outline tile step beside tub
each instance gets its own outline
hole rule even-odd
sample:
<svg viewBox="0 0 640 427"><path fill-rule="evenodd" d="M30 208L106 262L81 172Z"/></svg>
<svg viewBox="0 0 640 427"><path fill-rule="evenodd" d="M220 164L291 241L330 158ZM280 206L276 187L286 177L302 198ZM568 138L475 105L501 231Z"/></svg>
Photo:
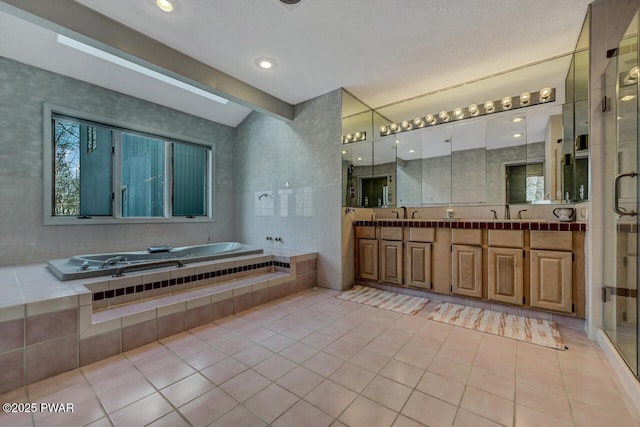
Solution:
<svg viewBox="0 0 640 427"><path fill-rule="evenodd" d="M179 268L173 267L129 273L119 278L108 276L62 282L57 280L43 264L0 267L0 393L5 392L84 365L98 361L187 330L315 286L317 282L317 253L282 251L195 263Z"/></svg>

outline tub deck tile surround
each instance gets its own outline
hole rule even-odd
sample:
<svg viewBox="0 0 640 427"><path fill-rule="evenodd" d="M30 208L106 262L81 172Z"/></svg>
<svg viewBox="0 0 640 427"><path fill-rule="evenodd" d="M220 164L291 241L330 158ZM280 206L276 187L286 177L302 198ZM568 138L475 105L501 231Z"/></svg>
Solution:
<svg viewBox="0 0 640 427"><path fill-rule="evenodd" d="M62 282L57 280L43 264L24 265L0 267L0 367L0 393L20 387L87 364L95 362L217 320L317 285L317 253L281 250L259 254L191 264L183 269L169 268L130 273L121 278L99 277Z"/></svg>
<svg viewBox="0 0 640 427"><path fill-rule="evenodd" d="M449 220L445 221L441 220L357 220L352 223L356 226L408 227L429 228L478 229L520 230L537 230L560 231L587 231L587 222L572 222L540 221L534 220L530 221L516 220L507 221L467 220Z"/></svg>

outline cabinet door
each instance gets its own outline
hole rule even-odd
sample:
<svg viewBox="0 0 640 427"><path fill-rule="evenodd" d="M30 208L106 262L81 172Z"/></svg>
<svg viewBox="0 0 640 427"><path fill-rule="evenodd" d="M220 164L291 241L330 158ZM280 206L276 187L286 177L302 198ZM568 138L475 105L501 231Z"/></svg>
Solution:
<svg viewBox="0 0 640 427"><path fill-rule="evenodd" d="M531 298L531 306L549 310L553 310L568 313L572 312L572 253L568 252L536 250L531 250L530 288Z"/></svg>
<svg viewBox="0 0 640 427"><path fill-rule="evenodd" d="M411 286L418 287L427 289L431 289L431 243L426 243L408 242L406 248L406 264L407 268L406 273L406 285Z"/></svg>
<svg viewBox="0 0 640 427"><path fill-rule="evenodd" d="M359 278L367 280L378 280L378 241L374 239L358 239L358 274Z"/></svg>
<svg viewBox="0 0 640 427"><path fill-rule="evenodd" d="M468 296L482 297L482 246L452 245L452 293Z"/></svg>
<svg viewBox="0 0 640 427"><path fill-rule="evenodd" d="M523 283L523 249L499 248L490 247L488 250L488 289L489 299L496 301L519 305L523 305L523 298L524 294Z"/></svg>
<svg viewBox="0 0 640 427"><path fill-rule="evenodd" d="M403 242L399 241L391 241L381 240L380 257L380 281L401 285L403 284L403 258L402 254Z"/></svg>

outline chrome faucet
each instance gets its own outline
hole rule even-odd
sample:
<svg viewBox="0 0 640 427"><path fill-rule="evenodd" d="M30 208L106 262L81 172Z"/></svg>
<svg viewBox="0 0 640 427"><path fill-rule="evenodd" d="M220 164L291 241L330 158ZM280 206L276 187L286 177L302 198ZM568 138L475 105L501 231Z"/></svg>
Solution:
<svg viewBox="0 0 640 427"><path fill-rule="evenodd" d="M114 256L105 260L101 266L101 268L105 268L109 266L110 265L116 264L120 262L124 262L128 259L124 256Z"/></svg>
<svg viewBox="0 0 640 427"><path fill-rule="evenodd" d="M496 220L497 220L497 214L496 210L491 209L490 211L492 215L491 219Z"/></svg>
<svg viewBox="0 0 640 427"><path fill-rule="evenodd" d="M523 210L519 210L517 215L517 219L520 220L522 220L523 219L522 214L522 212L526 212L527 210L525 209Z"/></svg>
<svg viewBox="0 0 640 427"><path fill-rule="evenodd" d="M510 208L508 204L505 204L504 215L504 219L510 219Z"/></svg>

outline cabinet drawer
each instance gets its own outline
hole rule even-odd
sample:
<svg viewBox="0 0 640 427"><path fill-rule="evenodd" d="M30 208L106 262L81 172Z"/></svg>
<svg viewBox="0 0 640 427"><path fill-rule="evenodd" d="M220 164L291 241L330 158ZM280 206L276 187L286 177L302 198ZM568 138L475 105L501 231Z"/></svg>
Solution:
<svg viewBox="0 0 640 427"><path fill-rule="evenodd" d="M531 249L540 249L564 251L572 251L572 231L530 231L530 245Z"/></svg>
<svg viewBox="0 0 640 427"><path fill-rule="evenodd" d="M381 239L384 240L395 240L399 241L403 240L403 228L401 227L381 227Z"/></svg>
<svg viewBox="0 0 640 427"><path fill-rule="evenodd" d="M358 238L375 239L375 227L371 226L359 226L355 228L356 236Z"/></svg>
<svg viewBox="0 0 640 427"><path fill-rule="evenodd" d="M494 247L517 248L523 248L524 244L524 231L518 230L488 230L488 245Z"/></svg>
<svg viewBox="0 0 640 427"><path fill-rule="evenodd" d="M451 229L451 244L476 245L482 245L482 230L478 229Z"/></svg>
<svg viewBox="0 0 640 427"><path fill-rule="evenodd" d="M435 242L435 228L422 228L410 227L406 230L408 230L408 240L416 242Z"/></svg>

